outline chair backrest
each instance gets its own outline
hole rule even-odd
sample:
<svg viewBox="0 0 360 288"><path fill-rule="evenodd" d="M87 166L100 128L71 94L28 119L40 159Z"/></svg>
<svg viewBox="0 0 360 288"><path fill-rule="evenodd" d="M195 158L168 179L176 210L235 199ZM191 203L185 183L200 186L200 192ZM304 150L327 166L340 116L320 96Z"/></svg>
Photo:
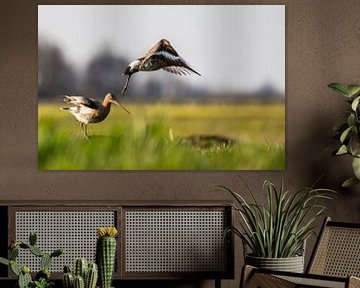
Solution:
<svg viewBox="0 0 360 288"><path fill-rule="evenodd" d="M333 222L330 218L326 218L322 228L312 256L311 257L307 271L307 273L322 275L337 276L353 276L360 277L360 223L351 223Z"/></svg>

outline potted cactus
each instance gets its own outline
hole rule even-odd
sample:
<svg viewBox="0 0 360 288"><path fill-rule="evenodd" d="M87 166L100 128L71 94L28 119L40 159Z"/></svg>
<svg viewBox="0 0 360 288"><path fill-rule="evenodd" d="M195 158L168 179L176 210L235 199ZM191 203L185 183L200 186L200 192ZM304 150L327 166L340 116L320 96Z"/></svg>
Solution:
<svg viewBox="0 0 360 288"><path fill-rule="evenodd" d="M97 236L98 236L96 248L96 261L98 266L99 272L99 288L111 288L112 277L114 270L116 255L116 249L117 243L116 239L118 232L115 227L102 227L97 229Z"/></svg>
<svg viewBox="0 0 360 288"><path fill-rule="evenodd" d="M70 267L66 266L64 267L63 280L63 288L95 288L97 283L98 275L98 268L96 263L89 262L84 258L78 258L75 262L73 271L72 273Z"/></svg>
<svg viewBox="0 0 360 288"><path fill-rule="evenodd" d="M18 277L18 288L48 288L53 286L54 284L50 279L50 266L54 257L57 257L63 254L63 249L58 249L51 253L47 253L43 252L40 248L36 246L37 238L36 233L30 233L29 239L29 243L19 242L20 243L13 242L10 246L8 253L8 259L0 257L0 263L6 265L10 266L11 271ZM19 266L16 262L20 249L24 249L27 250L34 255L40 258L40 262L41 270L36 274L34 279L32 279L29 267L25 265Z"/></svg>

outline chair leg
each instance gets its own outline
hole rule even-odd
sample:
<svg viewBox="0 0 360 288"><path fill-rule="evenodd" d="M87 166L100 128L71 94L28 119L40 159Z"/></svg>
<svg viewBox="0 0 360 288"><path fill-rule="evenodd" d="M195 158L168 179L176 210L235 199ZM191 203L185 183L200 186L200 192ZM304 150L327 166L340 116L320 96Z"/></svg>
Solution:
<svg viewBox="0 0 360 288"><path fill-rule="evenodd" d="M239 288L245 288L249 285L254 269L255 268L249 265L244 265L244 268L243 266L241 276Z"/></svg>

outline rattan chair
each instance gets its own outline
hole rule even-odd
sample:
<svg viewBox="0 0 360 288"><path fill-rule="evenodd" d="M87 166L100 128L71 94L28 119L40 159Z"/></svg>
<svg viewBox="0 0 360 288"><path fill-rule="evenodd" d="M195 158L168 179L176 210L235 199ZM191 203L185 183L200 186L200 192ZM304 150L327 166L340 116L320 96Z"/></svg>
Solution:
<svg viewBox="0 0 360 288"><path fill-rule="evenodd" d="M305 274L286 272L281 272L255 268L248 265L244 266L241 279L240 287L245 288L263 288L286 287L312 287L351 288L360 287L360 248L360 223L356 224L331 221L331 218L326 218L323 225Z"/></svg>

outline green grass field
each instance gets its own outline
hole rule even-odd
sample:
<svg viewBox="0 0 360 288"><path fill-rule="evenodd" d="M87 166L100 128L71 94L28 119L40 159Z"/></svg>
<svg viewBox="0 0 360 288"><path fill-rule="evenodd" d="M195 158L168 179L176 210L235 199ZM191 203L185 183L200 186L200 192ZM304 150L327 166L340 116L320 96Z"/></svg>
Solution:
<svg viewBox="0 0 360 288"><path fill-rule="evenodd" d="M132 115L128 115L122 108L113 107L107 119L101 123L89 125L90 142L84 139L79 124L71 114L59 110L59 106L47 104L39 104L38 115L38 167L42 170L280 170L285 168L285 109L283 104L229 104L225 105L215 104L175 104L127 105ZM235 140L227 142L220 139L230 139ZM207 136L214 136L215 141ZM206 138L200 141L201 137Z"/></svg>

